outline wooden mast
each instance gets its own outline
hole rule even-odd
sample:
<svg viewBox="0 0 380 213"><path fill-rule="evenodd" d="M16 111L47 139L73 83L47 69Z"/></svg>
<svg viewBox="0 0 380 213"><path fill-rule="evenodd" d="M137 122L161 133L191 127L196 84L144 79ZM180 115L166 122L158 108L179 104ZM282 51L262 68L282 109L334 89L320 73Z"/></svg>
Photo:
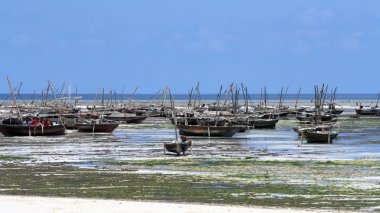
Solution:
<svg viewBox="0 0 380 213"><path fill-rule="evenodd" d="M10 89L11 95L14 103L17 110L17 114L21 122L22 122L22 118L21 115L20 110L16 102L16 101L13 90L11 84L11 83L8 77L7 76L8 85Z"/></svg>

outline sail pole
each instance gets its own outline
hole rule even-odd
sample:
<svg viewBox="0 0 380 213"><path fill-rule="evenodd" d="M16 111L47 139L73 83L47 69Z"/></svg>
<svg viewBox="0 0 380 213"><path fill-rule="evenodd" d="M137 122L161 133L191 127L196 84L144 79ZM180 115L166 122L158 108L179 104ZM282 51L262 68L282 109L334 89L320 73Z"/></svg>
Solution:
<svg viewBox="0 0 380 213"><path fill-rule="evenodd" d="M14 103L17 110L18 118L19 116L20 121L22 121L20 110L16 102L16 101L13 91L11 84L11 83L8 77L7 78L8 84L10 89L12 98Z"/></svg>

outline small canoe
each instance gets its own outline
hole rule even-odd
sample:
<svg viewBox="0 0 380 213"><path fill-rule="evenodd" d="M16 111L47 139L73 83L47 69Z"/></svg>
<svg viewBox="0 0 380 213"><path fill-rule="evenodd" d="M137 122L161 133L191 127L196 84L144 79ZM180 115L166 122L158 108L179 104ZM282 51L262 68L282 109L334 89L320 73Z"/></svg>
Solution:
<svg viewBox="0 0 380 213"><path fill-rule="evenodd" d="M172 142L164 142L164 146L166 151L176 153L178 155L182 152L183 152L182 146L181 142L175 141L175 140ZM192 141L191 140L187 140L186 143L186 149L184 151L188 150L191 146L192 145Z"/></svg>
<svg viewBox="0 0 380 213"><path fill-rule="evenodd" d="M333 140L337 137L339 133L335 131L320 131L306 130L301 137L304 137L308 143L332 143Z"/></svg>
<svg viewBox="0 0 380 213"><path fill-rule="evenodd" d="M61 135L65 135L65 128L63 125L43 126L34 126L20 125L16 125L0 124L0 131L3 135L8 136L48 136Z"/></svg>

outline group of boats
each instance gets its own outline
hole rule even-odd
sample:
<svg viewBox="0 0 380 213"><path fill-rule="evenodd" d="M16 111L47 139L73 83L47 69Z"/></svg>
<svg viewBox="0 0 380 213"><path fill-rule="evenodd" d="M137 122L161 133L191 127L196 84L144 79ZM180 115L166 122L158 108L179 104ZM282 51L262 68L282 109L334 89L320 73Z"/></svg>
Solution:
<svg viewBox="0 0 380 213"><path fill-rule="evenodd" d="M3 135L8 136L41 136L66 135L66 129L76 129L80 132L88 132L97 133L101 132L106 133L111 133L118 127L120 123L126 123L130 124L135 123L140 123L148 117L141 118L139 115L137 119L131 118L130 122L126 121L130 119L125 117L125 121L117 121L110 119L103 118L106 116L100 116L97 118L81 118L82 114L70 114L70 116L67 114L60 115L58 114L34 114L29 113L16 117L12 117L2 120L0 126L0 131ZM44 125L40 123L33 126L30 121L33 119L42 120L47 120L51 121L52 125Z"/></svg>
<svg viewBox="0 0 380 213"><path fill-rule="evenodd" d="M162 99L161 104L153 105L154 104L134 106L129 103L128 105L121 103L110 106L100 105L81 107L69 105L60 105L57 100L54 104L39 106L18 106L13 93L12 94L14 105L9 107L13 113L11 117L1 119L0 132L6 136L49 136L66 134L66 129L76 129L80 132L88 132L95 133L100 132L111 133L121 124L136 124L141 123L149 117L165 117L170 120L176 131L176 141L164 143L166 150L177 154L184 151L179 144L178 135L205 137L231 137L239 132L243 132L253 129L275 129L279 119L294 119L298 121L293 129L298 133L301 142L306 141L310 143L330 143L337 138L339 130L338 116L345 110L335 103L336 88L331 94L330 100L326 101L327 86L320 89L315 85L315 98L313 107L303 107L298 106L299 91L294 107L283 105L287 89L284 94L282 89L278 104L268 107L266 95L266 87L262 93L262 98L257 105L249 104L249 97L246 87L242 86L241 90L232 86L222 97L220 89L216 102L207 104L201 102L199 93L194 96L190 93L187 105L175 106L173 97L168 89L163 92L162 97L170 95L171 105L167 107ZM377 105L369 109L360 106L356 111L358 115L380 115ZM33 119L50 120L53 125L31 125L29 121ZM238 91L243 91L243 103L237 99L240 95ZM192 141L186 141L188 148L192 145Z"/></svg>

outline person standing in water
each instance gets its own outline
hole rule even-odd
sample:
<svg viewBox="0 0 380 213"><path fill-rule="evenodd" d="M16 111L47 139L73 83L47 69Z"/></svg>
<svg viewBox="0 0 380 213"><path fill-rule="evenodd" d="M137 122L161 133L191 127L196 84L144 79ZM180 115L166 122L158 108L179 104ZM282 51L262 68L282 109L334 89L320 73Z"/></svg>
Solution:
<svg viewBox="0 0 380 213"><path fill-rule="evenodd" d="M182 134L180 138L181 140L181 148L184 156L185 154L185 152L187 148L187 142L186 144L187 138L185 134Z"/></svg>

